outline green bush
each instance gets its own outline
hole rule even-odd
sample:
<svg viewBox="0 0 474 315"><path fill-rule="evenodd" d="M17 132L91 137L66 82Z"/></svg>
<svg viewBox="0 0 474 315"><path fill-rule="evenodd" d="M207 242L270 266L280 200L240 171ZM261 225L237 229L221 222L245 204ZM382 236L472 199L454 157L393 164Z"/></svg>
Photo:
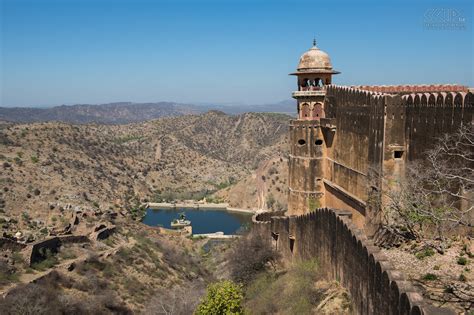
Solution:
<svg viewBox="0 0 474 315"><path fill-rule="evenodd" d="M31 265L32 268L41 271L43 271L51 268L58 264L58 260L56 256L48 249L46 249L43 254L44 258L42 261L35 263Z"/></svg>
<svg viewBox="0 0 474 315"><path fill-rule="evenodd" d="M267 208L271 209L275 203L276 201L273 195L271 194L270 193L267 197L266 204L267 202Z"/></svg>
<svg viewBox="0 0 474 315"><path fill-rule="evenodd" d="M242 287L230 281L226 280L212 284L208 286L206 295L203 301L199 305L196 311L196 315L206 315L208 314L212 315L229 314L243 314L243 309L242 304L243 296Z"/></svg>
<svg viewBox="0 0 474 315"><path fill-rule="evenodd" d="M422 278L423 280L432 281L437 280L438 278L435 274L429 273L425 274Z"/></svg>
<svg viewBox="0 0 474 315"><path fill-rule="evenodd" d="M468 262L467 258L463 257L459 257L457 261L457 264L462 265L466 265Z"/></svg>
<svg viewBox="0 0 474 315"><path fill-rule="evenodd" d="M23 162L21 158L17 157L16 158L15 156L14 161L18 166L22 166L23 164Z"/></svg>
<svg viewBox="0 0 474 315"><path fill-rule="evenodd" d="M416 253L415 255L416 257L417 258L421 260L425 258L426 257L433 256L435 253L433 249L432 248L428 248L426 249Z"/></svg>

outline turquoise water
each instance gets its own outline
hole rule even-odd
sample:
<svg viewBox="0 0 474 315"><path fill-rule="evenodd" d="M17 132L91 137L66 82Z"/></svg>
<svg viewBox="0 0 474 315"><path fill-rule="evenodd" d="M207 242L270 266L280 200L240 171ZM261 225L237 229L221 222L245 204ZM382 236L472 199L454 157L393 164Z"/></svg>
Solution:
<svg viewBox="0 0 474 315"><path fill-rule="evenodd" d="M144 223L151 226L161 226L165 228L171 228L170 224L172 220L177 219L182 211L186 214L186 219L190 220L194 234L199 234L219 232L220 231L227 235L239 233L238 231L250 225L252 214L248 213L232 212L222 210L204 209L196 209L187 208L183 209L148 209L145 216L142 221Z"/></svg>

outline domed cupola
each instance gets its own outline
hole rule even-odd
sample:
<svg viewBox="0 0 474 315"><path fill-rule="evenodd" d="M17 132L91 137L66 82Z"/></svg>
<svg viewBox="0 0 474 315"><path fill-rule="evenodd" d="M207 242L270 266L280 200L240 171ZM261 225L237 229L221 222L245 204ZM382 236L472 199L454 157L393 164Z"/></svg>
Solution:
<svg viewBox="0 0 474 315"><path fill-rule="evenodd" d="M291 73L294 75L309 73L320 74L324 73L329 74L337 74L341 72L333 70L331 60L327 53L319 49L316 45L315 39L313 42L313 46L301 56L299 62L296 73Z"/></svg>
<svg viewBox="0 0 474 315"><path fill-rule="evenodd" d="M290 74L297 76L297 90L292 93L293 98L298 99L298 115L299 119L308 120L318 120L325 117L324 102L327 85L332 84L332 75L340 73L340 72L333 70L331 60L327 53L319 49L316 45L315 39L311 48L300 57L299 63L297 68L297 72Z"/></svg>

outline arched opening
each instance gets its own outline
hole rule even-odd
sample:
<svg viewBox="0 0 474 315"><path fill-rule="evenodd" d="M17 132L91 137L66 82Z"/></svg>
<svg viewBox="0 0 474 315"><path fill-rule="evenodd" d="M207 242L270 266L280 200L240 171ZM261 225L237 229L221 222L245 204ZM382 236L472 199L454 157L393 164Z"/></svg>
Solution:
<svg viewBox="0 0 474 315"><path fill-rule="evenodd" d="M315 141L315 145L319 146L323 144L323 140L322 139L318 139Z"/></svg>
<svg viewBox="0 0 474 315"><path fill-rule="evenodd" d="M278 250L278 243L279 233L272 232L271 234L272 234L273 241L275 250Z"/></svg>
<svg viewBox="0 0 474 315"><path fill-rule="evenodd" d="M321 86L322 84L322 80L320 78L316 78L315 80L314 78L313 86L317 88Z"/></svg>
<svg viewBox="0 0 474 315"><path fill-rule="evenodd" d="M306 144L306 141L303 139L299 139L298 142L299 145L301 146Z"/></svg>
<svg viewBox="0 0 474 315"><path fill-rule="evenodd" d="M305 103L304 102L301 106L300 113L300 118L306 118L310 116L309 114L310 114L309 104Z"/></svg>
<svg viewBox="0 0 474 315"><path fill-rule="evenodd" d="M294 250L295 239L294 237L290 236L289 240L290 242L290 250L292 254Z"/></svg>
<svg viewBox="0 0 474 315"><path fill-rule="evenodd" d="M403 153L405 152L401 151L397 150L398 151L394 151L394 158L397 159L402 159L403 157Z"/></svg>
<svg viewBox="0 0 474 315"><path fill-rule="evenodd" d="M316 103L313 108L312 115L313 118L324 118L325 116L323 110L323 105L320 103Z"/></svg>

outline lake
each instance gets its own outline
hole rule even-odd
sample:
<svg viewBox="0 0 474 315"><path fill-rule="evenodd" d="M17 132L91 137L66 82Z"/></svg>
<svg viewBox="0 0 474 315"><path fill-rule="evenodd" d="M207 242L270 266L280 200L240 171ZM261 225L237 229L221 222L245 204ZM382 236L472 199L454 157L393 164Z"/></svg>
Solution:
<svg viewBox="0 0 474 315"><path fill-rule="evenodd" d="M203 208L199 209L189 208L181 208L179 209L148 209L142 222L150 226L161 226L165 228L170 228L171 221L179 217L180 212L184 212L186 215L186 219L190 220L192 226L193 234L201 234L218 232L220 231L227 235L236 234L242 227L249 226L251 222L252 213L234 212L222 210L208 209Z"/></svg>

